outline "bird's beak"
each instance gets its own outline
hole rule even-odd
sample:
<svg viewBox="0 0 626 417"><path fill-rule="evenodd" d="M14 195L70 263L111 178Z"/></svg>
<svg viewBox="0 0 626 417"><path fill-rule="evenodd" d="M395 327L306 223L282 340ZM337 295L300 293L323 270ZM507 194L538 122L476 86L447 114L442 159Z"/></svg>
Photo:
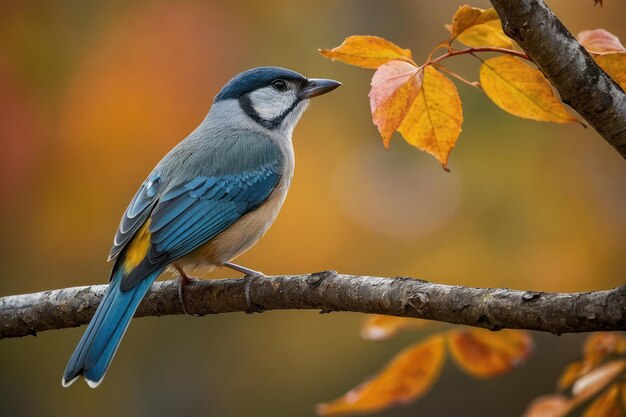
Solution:
<svg viewBox="0 0 626 417"><path fill-rule="evenodd" d="M328 79L309 79L308 83L303 92L303 96L307 99L322 95L327 93L335 89L341 85L340 82Z"/></svg>

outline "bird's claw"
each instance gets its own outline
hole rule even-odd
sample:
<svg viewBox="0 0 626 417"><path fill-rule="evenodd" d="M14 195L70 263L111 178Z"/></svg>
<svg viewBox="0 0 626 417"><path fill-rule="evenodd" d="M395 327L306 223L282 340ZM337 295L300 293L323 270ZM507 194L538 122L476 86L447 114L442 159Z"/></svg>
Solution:
<svg viewBox="0 0 626 417"><path fill-rule="evenodd" d="M264 312L262 306L256 305L252 302L250 293L252 281L258 277L262 277L265 275L263 273L231 262L226 262L221 265L227 267L236 271L240 272L244 274L244 292L247 305L246 313L251 314L257 312Z"/></svg>
<svg viewBox="0 0 626 417"><path fill-rule="evenodd" d="M178 283L178 290L179 300L181 304L184 314L196 317L201 317L201 315L194 313L190 313L187 309L185 299L185 290L186 286L192 282L197 280L186 275L180 273Z"/></svg>
<svg viewBox="0 0 626 417"><path fill-rule="evenodd" d="M264 276L263 274L255 271L255 274L248 274L244 276L244 291L247 307L245 311L247 314L260 313L264 311L262 306L254 304L251 297L251 286L253 281L258 278Z"/></svg>

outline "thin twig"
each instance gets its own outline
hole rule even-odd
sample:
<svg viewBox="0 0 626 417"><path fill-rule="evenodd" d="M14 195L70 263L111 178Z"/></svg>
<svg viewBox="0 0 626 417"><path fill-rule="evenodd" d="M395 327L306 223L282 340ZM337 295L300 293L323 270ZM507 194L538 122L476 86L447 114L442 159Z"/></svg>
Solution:
<svg viewBox="0 0 626 417"><path fill-rule="evenodd" d="M467 54L471 54L485 52L494 52L506 54L516 56L528 60L532 62L528 55L522 52L516 51L511 49L495 47L475 47L458 50L451 50L446 53L441 55L433 60L429 58L423 66L435 64L443 60L456 56Z"/></svg>

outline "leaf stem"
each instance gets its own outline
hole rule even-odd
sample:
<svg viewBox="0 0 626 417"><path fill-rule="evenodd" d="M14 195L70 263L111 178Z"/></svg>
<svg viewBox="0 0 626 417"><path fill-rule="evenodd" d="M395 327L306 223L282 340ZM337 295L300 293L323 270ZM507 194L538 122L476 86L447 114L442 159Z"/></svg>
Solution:
<svg viewBox="0 0 626 417"><path fill-rule="evenodd" d="M496 52L516 56L527 60L532 61L527 54L517 51L511 49L495 47L475 47L473 48L469 48L458 50L452 50L432 60L429 58L423 66L432 65L451 57L461 55L468 54L472 54L480 52Z"/></svg>
<svg viewBox="0 0 626 417"><path fill-rule="evenodd" d="M462 82L471 86L479 89L482 90L482 88L479 82L475 81L470 81L464 78L458 74L439 64L433 64L433 66L442 71L457 79Z"/></svg>
<svg viewBox="0 0 626 417"><path fill-rule="evenodd" d="M430 62L432 58L432 57L438 49L445 48L450 52L452 51L451 49L450 42L448 41L443 41L439 43L438 43L428 56L427 61L428 62Z"/></svg>

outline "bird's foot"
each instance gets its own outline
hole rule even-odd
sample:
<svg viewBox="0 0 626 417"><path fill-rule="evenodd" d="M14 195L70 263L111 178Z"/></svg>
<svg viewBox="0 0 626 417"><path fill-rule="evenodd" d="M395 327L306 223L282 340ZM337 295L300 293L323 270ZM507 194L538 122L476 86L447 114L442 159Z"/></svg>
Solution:
<svg viewBox="0 0 626 417"><path fill-rule="evenodd" d="M191 278L185 274L182 268L175 266L179 274L178 287L178 293L181 304L183 311L186 315L190 315L196 317L200 317L201 315L193 313L189 313L186 306L185 295L185 290L186 286L190 284L190 283L196 279Z"/></svg>
<svg viewBox="0 0 626 417"><path fill-rule="evenodd" d="M247 309L245 311L247 314L260 313L264 311L263 307L252 302L251 291L251 285L255 279L265 276L261 273L255 273L257 274L252 274L244 276L244 292L247 305Z"/></svg>
<svg viewBox="0 0 626 417"><path fill-rule="evenodd" d="M261 272L244 267L230 262L227 262L222 265L239 272L245 274L244 279L244 292L247 305L246 313L250 314L263 312L264 310L261 305L257 305L252 302L251 291L251 285L253 281L257 278L265 276L262 272Z"/></svg>

